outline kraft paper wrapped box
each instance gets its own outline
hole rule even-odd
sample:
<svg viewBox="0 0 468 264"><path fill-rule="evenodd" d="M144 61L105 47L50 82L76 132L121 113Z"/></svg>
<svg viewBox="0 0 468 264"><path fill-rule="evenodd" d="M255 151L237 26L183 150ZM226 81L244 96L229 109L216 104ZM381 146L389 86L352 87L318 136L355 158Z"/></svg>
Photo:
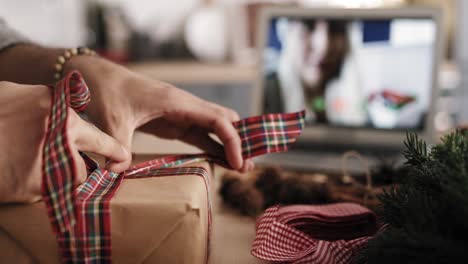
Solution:
<svg viewBox="0 0 468 264"><path fill-rule="evenodd" d="M112 257L113 263L206 263L208 251L208 201L207 190L203 178L197 175L173 176L123 180L122 184L110 203L111 213ZM11 205L0 205L0 263L60 263L57 242L51 228L45 205L42 201L33 204ZM212 168L208 162L187 165L204 167L212 175ZM135 160L142 160L141 156Z"/></svg>

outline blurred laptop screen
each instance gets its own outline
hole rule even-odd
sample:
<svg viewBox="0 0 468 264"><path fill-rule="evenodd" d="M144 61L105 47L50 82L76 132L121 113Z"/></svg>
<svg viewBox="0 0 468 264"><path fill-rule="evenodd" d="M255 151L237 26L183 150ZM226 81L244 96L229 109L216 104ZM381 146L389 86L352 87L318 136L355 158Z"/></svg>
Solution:
<svg viewBox="0 0 468 264"><path fill-rule="evenodd" d="M418 18L413 19L397 18L389 20L323 19L314 19L295 17L274 17L269 22L266 44L263 51L264 112L289 112L307 108L308 126L317 124L344 127L423 130L426 116L429 111L433 82L433 66L436 31L436 24L432 19Z"/></svg>

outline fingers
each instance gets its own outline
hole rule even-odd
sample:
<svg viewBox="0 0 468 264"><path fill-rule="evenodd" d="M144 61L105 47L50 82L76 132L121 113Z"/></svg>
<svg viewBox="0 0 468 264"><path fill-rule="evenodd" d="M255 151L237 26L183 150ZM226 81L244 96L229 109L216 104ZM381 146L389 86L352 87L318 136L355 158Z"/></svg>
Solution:
<svg viewBox="0 0 468 264"><path fill-rule="evenodd" d="M242 167L239 171L243 173L249 172L253 170L255 167L253 160L249 159L245 160Z"/></svg>
<svg viewBox="0 0 468 264"><path fill-rule="evenodd" d="M78 185L82 184L86 179L88 175L85 162L79 153L77 149L74 153L76 164L77 175L75 184Z"/></svg>
<svg viewBox="0 0 468 264"><path fill-rule="evenodd" d="M240 120L240 118L237 112L229 108L228 108L218 105L214 103L204 102L207 103L212 107L215 112L227 117L231 122L235 122L239 120Z"/></svg>
<svg viewBox="0 0 468 264"><path fill-rule="evenodd" d="M210 131L214 132L224 145L224 152L227 160L231 167L237 170L241 169L243 162L241 148L241 142L238 134L234 127L231 123L231 121L224 116L219 115L214 112L205 109L203 110L199 109L196 111L192 112L192 118L194 123Z"/></svg>
<svg viewBox="0 0 468 264"><path fill-rule="evenodd" d="M224 156L231 167L237 170L253 168L252 160L244 164L242 155L241 142L239 135L232 123L239 120L239 115L233 110L203 100L177 88L168 90L170 93L167 100L168 108L163 111L162 119L167 120L166 124L174 124L161 130L161 125L165 123L160 120L157 122L151 122L142 127L143 131L167 138L177 138L196 146L210 153L220 153L220 145L208 136L209 131L215 133L222 143L224 147ZM194 132L192 127L197 127L200 129ZM150 126L152 123L160 125Z"/></svg>
<svg viewBox="0 0 468 264"><path fill-rule="evenodd" d="M232 167L237 170L241 168L243 164L241 145L241 141L237 132L230 122L224 119L214 118L210 123L210 127L224 144L224 148L227 160Z"/></svg>
<svg viewBox="0 0 468 264"><path fill-rule="evenodd" d="M224 150L226 158L229 163L234 169L239 170L246 172L251 167L250 163L243 160L242 155L241 141L239 135L237 131L231 123L240 120L238 113L233 110L211 103L213 111L209 112L214 115L208 116L209 124L209 129L215 133L224 145Z"/></svg>
<svg viewBox="0 0 468 264"><path fill-rule="evenodd" d="M232 124L232 122L237 121L239 118L238 114L234 111L215 104L208 102L184 92L177 92L169 99L177 103L175 107L169 111L166 111L167 116L164 118L168 118L173 124L188 124L195 125L210 132L214 132L224 145L225 156L229 164L233 169L240 170L243 166L243 161L241 147L241 140L236 130Z"/></svg>
<svg viewBox="0 0 468 264"><path fill-rule="evenodd" d="M211 138L205 131L201 130L191 129L182 137L180 139L185 142L198 147L206 152L219 157L225 157L224 153L223 146ZM243 161L242 167L239 170L240 172L245 173L252 171L255 167L254 163L252 159L248 159Z"/></svg>
<svg viewBox="0 0 468 264"><path fill-rule="evenodd" d="M107 157L106 162L106 168L114 172L122 171L121 167L126 167L122 170L129 168L123 165L126 164L130 165L132 157L131 154L131 149L134 131L133 127L126 125L122 125L118 127L104 128L103 131L104 131L122 145L126 150L129 154L129 160L125 163L121 164Z"/></svg>
<svg viewBox="0 0 468 264"><path fill-rule="evenodd" d="M131 155L118 141L101 131L93 125L80 118L76 112L70 109L69 121L68 125L69 133L74 141L78 150L83 151L90 152L104 156L110 159L114 162L108 167L111 171L119 173L128 168L131 160Z"/></svg>

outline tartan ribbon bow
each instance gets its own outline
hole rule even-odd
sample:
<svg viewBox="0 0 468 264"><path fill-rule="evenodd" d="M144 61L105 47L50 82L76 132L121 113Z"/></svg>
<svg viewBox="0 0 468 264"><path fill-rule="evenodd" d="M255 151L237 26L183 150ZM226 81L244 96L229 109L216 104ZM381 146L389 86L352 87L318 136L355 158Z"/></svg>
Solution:
<svg viewBox="0 0 468 264"><path fill-rule="evenodd" d="M113 173L102 168L93 160L82 153L89 175L84 183L77 188L74 187L76 176L76 161L72 158L67 132L67 120L69 111L83 112L90 100L90 92L79 72L73 71L51 88L51 110L49 115L48 126L45 136L42 167L43 171L42 194L47 210L52 228L57 238L62 263L111 263L111 232L110 201L124 179L136 179L144 177L157 177L181 175L196 175L202 177L207 188L208 202L208 242L211 228L211 201L208 190L209 180L208 173L203 167L177 167L199 161L209 161L228 167L226 160L206 154L184 155L169 156L145 162L132 167L123 173L119 174ZM242 146L242 154L244 159L264 154L288 150L288 144L293 143L300 134L304 126L305 111L295 113L283 114L270 114L249 118L233 123L241 138Z"/></svg>
<svg viewBox="0 0 468 264"><path fill-rule="evenodd" d="M328 205L295 205L282 207L278 206L271 207L257 220L256 235L251 252L255 257L265 260L284 263L335 264L346 264L351 262L353 256L366 245L371 235L376 232L376 216L366 208L357 204L347 203L340 203Z"/></svg>

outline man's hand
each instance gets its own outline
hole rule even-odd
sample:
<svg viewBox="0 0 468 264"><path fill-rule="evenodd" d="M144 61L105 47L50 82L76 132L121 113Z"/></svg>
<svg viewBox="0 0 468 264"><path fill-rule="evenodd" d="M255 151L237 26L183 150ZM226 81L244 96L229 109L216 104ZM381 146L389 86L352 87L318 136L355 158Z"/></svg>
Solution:
<svg viewBox="0 0 468 264"><path fill-rule="evenodd" d="M48 87L37 85L23 85L7 82L0 82L0 129L2 133L0 137L0 202L32 202L40 199L41 195L42 174L41 167L44 138L50 109L50 92ZM125 169L131 158L129 152L120 144L116 140L105 134L92 125L81 119L73 109L69 109L69 115L67 123L68 139L77 167L78 178L76 184L82 183L86 178L87 174L85 164L78 151L85 151L103 155L117 163L113 166L115 173Z"/></svg>
<svg viewBox="0 0 468 264"><path fill-rule="evenodd" d="M254 165L251 160L243 161L241 154L241 143L238 134L230 123L238 120L238 116L233 110L205 101L169 84L148 79L135 73L131 72L123 67L98 57L82 56L75 56L65 63L64 76L73 69L81 72L91 91L92 97L86 112L91 121L99 128L116 139L130 151L132 137L135 129L139 128L143 131L160 137L172 139L179 139L196 146L209 153L220 156L225 156L232 168L245 172L252 169ZM53 83L54 67L58 56L63 55L64 49L53 49L27 44L21 44L9 48L0 52L0 80L7 80L18 83L37 84ZM113 164L109 168L119 170L130 164L129 163ZM209 133L214 133L221 141L222 145L210 138Z"/></svg>
<svg viewBox="0 0 468 264"><path fill-rule="evenodd" d="M205 101L169 84L152 80L145 78L122 67L98 57L82 56L77 56L68 61L65 68L65 74L73 69L81 72L91 91L91 102L85 112L91 121L104 131L116 139L130 150L134 131L138 128L147 133L167 139L178 139L193 145L209 153L220 156L224 156L233 168L244 172L253 169L253 164L252 160L243 161L241 154L241 144L239 135L231 123L240 119L238 114L233 110ZM213 133L221 140L223 146L211 138L208 133Z"/></svg>

